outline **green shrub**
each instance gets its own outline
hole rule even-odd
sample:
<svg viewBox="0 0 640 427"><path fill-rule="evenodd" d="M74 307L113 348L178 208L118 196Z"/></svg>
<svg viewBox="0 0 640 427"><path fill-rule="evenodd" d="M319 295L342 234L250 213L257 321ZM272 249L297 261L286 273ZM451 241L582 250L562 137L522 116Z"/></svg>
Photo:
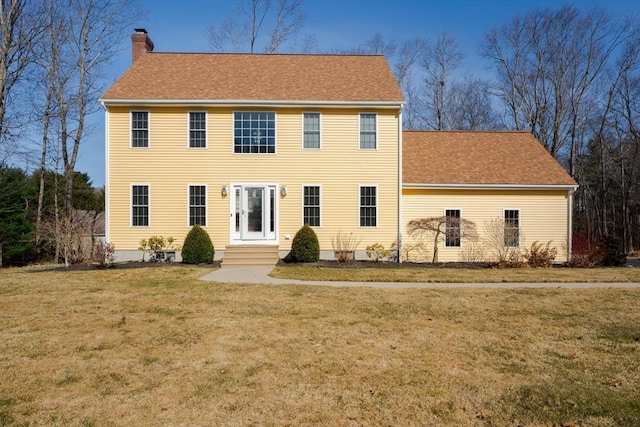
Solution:
<svg viewBox="0 0 640 427"><path fill-rule="evenodd" d="M185 238L182 250L182 262L188 264L212 263L213 261L215 252L214 247L208 234L203 228L196 224L189 232Z"/></svg>
<svg viewBox="0 0 640 427"><path fill-rule="evenodd" d="M306 223L296 234L292 242L291 255L294 260L301 262L314 262L319 260L320 250L319 242L315 231Z"/></svg>
<svg viewBox="0 0 640 427"><path fill-rule="evenodd" d="M609 235L604 240L606 248L606 254L603 261L603 265L608 266L620 266L625 264L627 260L626 254L625 254L621 240L617 236Z"/></svg>

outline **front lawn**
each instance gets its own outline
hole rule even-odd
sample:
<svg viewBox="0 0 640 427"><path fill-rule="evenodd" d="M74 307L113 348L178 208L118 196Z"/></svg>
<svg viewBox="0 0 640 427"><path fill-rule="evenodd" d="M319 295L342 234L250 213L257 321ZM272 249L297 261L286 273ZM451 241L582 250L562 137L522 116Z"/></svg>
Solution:
<svg viewBox="0 0 640 427"><path fill-rule="evenodd" d="M639 425L640 413L640 289L389 289L217 284L197 280L208 270L176 266L144 269L117 269L102 271L44 271L33 269L0 269L0 425L94 426L115 425L390 425L538 426L559 425L602 426Z"/></svg>
<svg viewBox="0 0 640 427"><path fill-rule="evenodd" d="M281 264L274 269L270 275L277 278L316 281L390 282L438 283L497 283L528 282L536 283L549 282L555 283L570 282L640 282L640 268L634 267L614 267L585 269L560 267L546 268L456 268L446 266L390 264L376 268L374 263L366 262L367 268L359 268L365 263L354 263L350 265L341 265L329 266L321 264Z"/></svg>

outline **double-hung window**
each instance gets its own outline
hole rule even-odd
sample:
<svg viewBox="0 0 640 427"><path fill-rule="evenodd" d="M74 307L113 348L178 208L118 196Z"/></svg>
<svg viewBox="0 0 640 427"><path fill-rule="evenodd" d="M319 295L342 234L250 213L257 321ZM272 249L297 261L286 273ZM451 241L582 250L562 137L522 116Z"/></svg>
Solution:
<svg viewBox="0 0 640 427"><path fill-rule="evenodd" d="M320 149L321 147L320 115L320 113L303 113L303 149Z"/></svg>
<svg viewBox="0 0 640 427"><path fill-rule="evenodd" d="M507 247L519 247L520 243L520 230L519 209L504 209L504 245Z"/></svg>
<svg viewBox="0 0 640 427"><path fill-rule="evenodd" d="M133 227L144 227L149 226L149 185L131 185L131 223Z"/></svg>
<svg viewBox="0 0 640 427"><path fill-rule="evenodd" d="M303 224L307 224L312 227L321 227L321 199L320 186L303 186Z"/></svg>
<svg viewBox="0 0 640 427"><path fill-rule="evenodd" d="M189 226L196 226L194 225L206 226L206 185L189 185Z"/></svg>
<svg viewBox="0 0 640 427"><path fill-rule="evenodd" d="M377 115L374 113L360 113L360 134L359 149L377 149Z"/></svg>
<svg viewBox="0 0 640 427"><path fill-rule="evenodd" d="M458 209L445 209L445 247L461 247L461 211Z"/></svg>
<svg viewBox="0 0 640 427"><path fill-rule="evenodd" d="M145 111L131 111L131 147L138 148L145 148L149 146L149 112Z"/></svg>
<svg viewBox="0 0 640 427"><path fill-rule="evenodd" d="M359 219L360 227L377 227L377 186L361 186L360 189L359 212Z"/></svg>
<svg viewBox="0 0 640 427"><path fill-rule="evenodd" d="M275 112L234 112L234 153L275 153L276 146L275 127Z"/></svg>
<svg viewBox="0 0 640 427"><path fill-rule="evenodd" d="M189 148L206 148L206 112L189 112Z"/></svg>

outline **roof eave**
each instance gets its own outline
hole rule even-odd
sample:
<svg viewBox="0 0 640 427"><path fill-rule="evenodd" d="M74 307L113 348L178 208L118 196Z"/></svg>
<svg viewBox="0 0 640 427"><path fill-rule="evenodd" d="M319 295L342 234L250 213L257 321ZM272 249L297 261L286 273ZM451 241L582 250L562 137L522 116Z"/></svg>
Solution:
<svg viewBox="0 0 640 427"><path fill-rule="evenodd" d="M227 107L249 107L290 108L314 106L315 107L355 108L364 107L371 108L396 109L401 108L406 103L403 101L337 101L315 100L218 100L204 99L200 100L188 99L169 99L165 100L155 99L117 99L103 98L99 101L106 106L151 106L155 105L162 106L204 106Z"/></svg>
<svg viewBox="0 0 640 427"><path fill-rule="evenodd" d="M451 189L462 190L473 189L496 190L558 190L573 191L577 190L578 185L560 184L474 184L466 183L458 184L426 183L403 183L403 188L408 189Z"/></svg>

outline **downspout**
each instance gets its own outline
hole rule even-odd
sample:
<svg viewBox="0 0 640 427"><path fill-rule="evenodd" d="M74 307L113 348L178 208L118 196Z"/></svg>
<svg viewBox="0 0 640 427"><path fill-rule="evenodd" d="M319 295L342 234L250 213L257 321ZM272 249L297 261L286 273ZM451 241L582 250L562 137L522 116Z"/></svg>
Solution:
<svg viewBox="0 0 640 427"><path fill-rule="evenodd" d="M567 251L567 262L571 262L572 258L572 231L573 213L572 215L573 209L573 200L574 190L568 190L568 222Z"/></svg>
<svg viewBox="0 0 640 427"><path fill-rule="evenodd" d="M401 103L399 110L398 119L398 196L397 207L398 211L397 216L397 249L398 263L402 263L402 177L403 167L402 152L403 154L402 143L403 140L402 135L403 111L403 107Z"/></svg>
<svg viewBox="0 0 640 427"><path fill-rule="evenodd" d="M105 235L105 239L104 243L108 244L110 241L109 234L110 236L110 225L109 214L110 198L109 185L110 181L109 174L109 111L104 102L100 102L105 111L105 180L104 184L105 198L105 208L104 217Z"/></svg>

